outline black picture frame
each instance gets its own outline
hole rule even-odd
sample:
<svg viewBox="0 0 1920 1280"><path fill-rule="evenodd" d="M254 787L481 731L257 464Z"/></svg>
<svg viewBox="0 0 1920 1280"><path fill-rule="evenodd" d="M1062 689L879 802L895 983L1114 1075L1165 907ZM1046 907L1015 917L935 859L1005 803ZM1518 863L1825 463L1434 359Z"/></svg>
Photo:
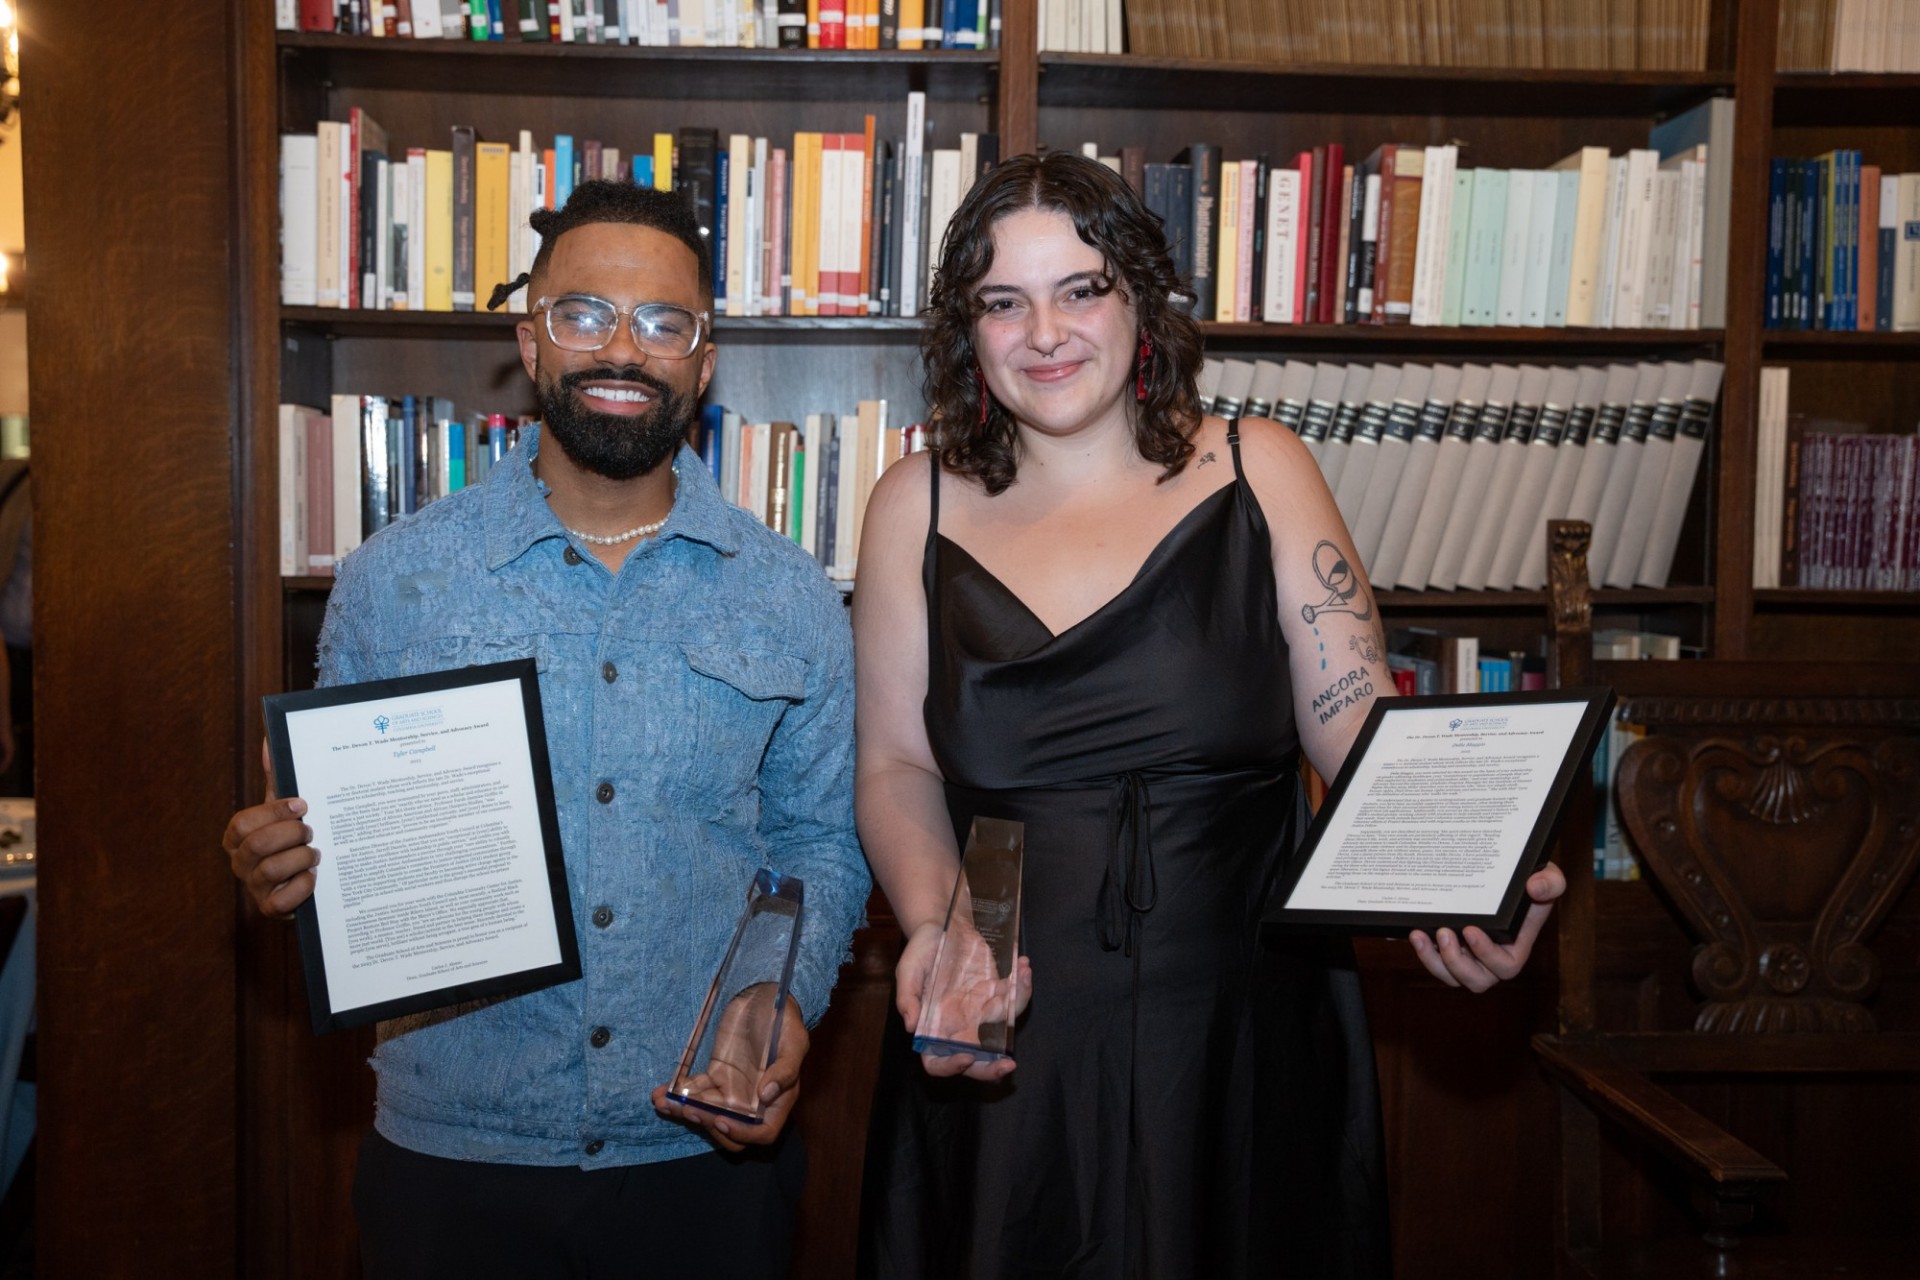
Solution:
<svg viewBox="0 0 1920 1280"><path fill-rule="evenodd" d="M1589 778L1590 762L1615 703L1611 688L1578 688L1563 690L1377 698L1306 835L1277 880L1262 917L1262 930L1282 934L1404 937L1414 930L1479 928L1497 942L1510 942L1519 930L1530 901L1524 885L1544 859L1573 786ZM1349 798L1352 782L1387 717L1399 713L1457 708L1483 712L1506 706L1556 704L1582 704L1584 709L1511 872L1497 908L1486 915L1450 914L1425 911L1336 910L1289 907L1289 901L1308 871L1329 825Z"/></svg>
<svg viewBox="0 0 1920 1280"><path fill-rule="evenodd" d="M527 993L581 978L579 948L566 876L536 666L531 657L444 671L271 695L263 698L268 743L278 795L297 796L300 791L287 717L311 709L389 702L396 698L510 682L518 683L532 773L547 883L560 958L556 963L475 980L453 981L395 999L341 1009L333 1008L317 907L311 897L296 908L295 921L313 1029L316 1035L471 1001Z"/></svg>

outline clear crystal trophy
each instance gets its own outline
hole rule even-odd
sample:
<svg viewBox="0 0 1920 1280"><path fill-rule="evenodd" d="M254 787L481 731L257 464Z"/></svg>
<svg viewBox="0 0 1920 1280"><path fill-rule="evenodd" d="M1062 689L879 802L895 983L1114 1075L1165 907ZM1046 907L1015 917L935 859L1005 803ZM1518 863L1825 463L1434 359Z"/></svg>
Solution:
<svg viewBox="0 0 1920 1280"><path fill-rule="evenodd" d="M914 1051L939 1055L968 1054L985 1063L1011 1056L1017 993L1015 971L1019 953L1021 872L1024 843L1024 823L980 816L973 823L949 906L945 926L927 983L913 1042Z"/></svg>
<svg viewBox="0 0 1920 1280"><path fill-rule="evenodd" d="M759 1094L761 1075L776 1057L800 937L804 892L802 880L763 868L755 872L737 928L691 1034L668 1093L681 1102L752 1125L762 1121L764 1106Z"/></svg>

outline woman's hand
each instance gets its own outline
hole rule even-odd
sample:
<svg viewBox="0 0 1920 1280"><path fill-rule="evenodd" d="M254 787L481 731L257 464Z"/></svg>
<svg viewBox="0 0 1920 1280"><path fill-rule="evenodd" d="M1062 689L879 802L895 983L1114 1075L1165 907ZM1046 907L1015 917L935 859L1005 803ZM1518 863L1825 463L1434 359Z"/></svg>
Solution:
<svg viewBox="0 0 1920 1280"><path fill-rule="evenodd" d="M974 1040L982 1023L1003 1022L1010 1026L1027 1007L1033 990L1029 958L1019 956L1012 976L1000 978L990 947L969 925L961 925L949 942L944 994L937 1009L937 1024L926 1027L926 1033L945 1040ZM912 931L896 970L896 1004L909 1031L919 1035L928 983L946 931L939 924L927 923ZM924 1070L934 1077L962 1076L988 1082L1002 1079L1016 1068L1012 1057L984 1062L967 1053L922 1053Z"/></svg>
<svg viewBox="0 0 1920 1280"><path fill-rule="evenodd" d="M1425 968L1445 984L1481 993L1518 975L1527 961L1534 942L1552 910L1552 903L1566 891L1566 882L1559 868L1550 862L1528 879L1526 889L1532 901L1515 941L1509 944L1497 944L1480 929L1469 926L1457 937L1451 929L1440 929L1436 939L1416 930L1408 937Z"/></svg>

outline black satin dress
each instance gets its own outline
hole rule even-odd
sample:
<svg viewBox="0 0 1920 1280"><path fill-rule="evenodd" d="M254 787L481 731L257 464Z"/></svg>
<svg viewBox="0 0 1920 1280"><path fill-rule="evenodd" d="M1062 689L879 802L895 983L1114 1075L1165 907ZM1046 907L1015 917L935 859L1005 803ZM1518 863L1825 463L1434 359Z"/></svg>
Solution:
<svg viewBox="0 0 1920 1280"><path fill-rule="evenodd" d="M926 1077L896 1016L889 1034L866 1171L862 1272L877 1277L1332 1277L1385 1275L1388 1259L1377 1091L1356 976L1346 947L1271 950L1258 942L1257 914L1303 822L1287 646L1279 627L1266 521L1239 471L1238 436L1231 433L1236 480L1199 503L1154 550L1128 587L1093 615L1058 636L964 550L938 534L938 466L924 572L931 627L927 729L959 837L977 813L1026 823L1022 911L1035 995L1015 1034L1015 1073L999 1085Z"/></svg>

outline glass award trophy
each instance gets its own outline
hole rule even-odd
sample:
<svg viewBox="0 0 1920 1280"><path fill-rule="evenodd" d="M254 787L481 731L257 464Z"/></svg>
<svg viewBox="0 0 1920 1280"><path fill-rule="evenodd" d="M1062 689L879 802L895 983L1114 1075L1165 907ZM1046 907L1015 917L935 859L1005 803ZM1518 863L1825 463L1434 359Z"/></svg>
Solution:
<svg viewBox="0 0 1920 1280"><path fill-rule="evenodd" d="M1024 843L1024 823L979 816L973 822L947 914L945 926L925 990L913 1044L915 1052L939 1055L968 1054L985 1063L1011 1056L1017 984L1015 973L1019 952L1021 871Z"/></svg>
<svg viewBox="0 0 1920 1280"><path fill-rule="evenodd" d="M760 1123L765 1108L758 1092L762 1073L776 1057L800 937L804 891L802 880L763 868L756 872L735 932L691 1034L668 1093L681 1102L749 1124Z"/></svg>

